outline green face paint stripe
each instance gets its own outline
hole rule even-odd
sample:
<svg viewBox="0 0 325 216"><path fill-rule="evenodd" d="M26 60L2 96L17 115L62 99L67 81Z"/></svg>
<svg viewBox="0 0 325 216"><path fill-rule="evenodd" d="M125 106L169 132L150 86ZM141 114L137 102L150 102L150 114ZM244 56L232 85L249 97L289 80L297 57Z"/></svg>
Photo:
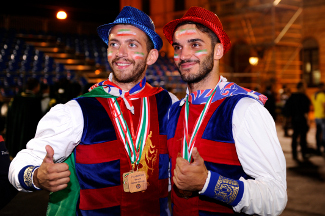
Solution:
<svg viewBox="0 0 325 216"><path fill-rule="evenodd" d="M118 32L130 31L130 29L119 29Z"/></svg>
<svg viewBox="0 0 325 216"><path fill-rule="evenodd" d="M199 50L194 53L200 53L207 52L207 49L202 49L204 50Z"/></svg>

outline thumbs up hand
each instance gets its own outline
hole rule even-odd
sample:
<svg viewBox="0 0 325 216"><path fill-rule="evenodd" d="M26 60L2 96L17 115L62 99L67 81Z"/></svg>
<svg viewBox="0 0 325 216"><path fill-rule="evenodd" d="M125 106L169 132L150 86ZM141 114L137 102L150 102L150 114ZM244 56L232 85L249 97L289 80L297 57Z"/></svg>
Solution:
<svg viewBox="0 0 325 216"><path fill-rule="evenodd" d="M182 157L178 157L176 160L176 167L175 165L173 180L178 189L192 191L201 191L204 186L206 179L208 175L208 171L204 163L203 159L200 155L196 147L194 147L192 151L192 155L193 161L194 162L190 163Z"/></svg>
<svg viewBox="0 0 325 216"><path fill-rule="evenodd" d="M70 176L69 166L65 163L59 163L55 164L53 161L54 150L51 146L47 145L45 148L47 153L40 167L36 170L35 171L33 177L33 182L36 187L44 189L53 192L55 192L63 189L66 188L70 180L69 176Z"/></svg>

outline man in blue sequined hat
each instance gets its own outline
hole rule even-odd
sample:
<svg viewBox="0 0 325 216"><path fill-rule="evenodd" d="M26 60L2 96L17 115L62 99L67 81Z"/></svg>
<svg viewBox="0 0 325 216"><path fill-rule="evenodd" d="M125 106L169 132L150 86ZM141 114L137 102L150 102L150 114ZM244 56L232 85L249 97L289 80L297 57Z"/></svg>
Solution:
<svg viewBox="0 0 325 216"><path fill-rule="evenodd" d="M29 191L43 189L56 193L51 193L47 214L54 215L168 215L168 168L169 160L167 149L165 117L172 103L172 96L164 89L150 86L146 81L145 72L148 66L154 64L158 57L158 52L162 46L162 40L156 32L152 20L143 12L135 8L127 6L123 8L114 22L98 27L98 34L108 46L107 53L107 58L112 70L109 79L96 84L90 88L89 92L65 104L53 107L43 118L39 123L35 138L29 141L26 149L19 152L12 162L9 173L10 182L20 191Z"/></svg>

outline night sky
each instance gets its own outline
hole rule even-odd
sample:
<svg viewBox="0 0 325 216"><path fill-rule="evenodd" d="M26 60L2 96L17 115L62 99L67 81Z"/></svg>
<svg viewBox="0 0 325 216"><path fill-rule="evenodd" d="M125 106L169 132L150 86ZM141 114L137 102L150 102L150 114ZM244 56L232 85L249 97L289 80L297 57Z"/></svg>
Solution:
<svg viewBox="0 0 325 216"><path fill-rule="evenodd" d="M59 0L53 1L49 1L45 0L41 1L23 1L5 0L7 2L1 3L0 10L0 14L10 15L27 16L41 17L48 18L55 18L56 14L58 10L65 10L68 14L68 19L76 21L80 21L101 23L105 23L112 22L118 14L120 9L119 6L119 0L83 1L82 0L76 1Z"/></svg>

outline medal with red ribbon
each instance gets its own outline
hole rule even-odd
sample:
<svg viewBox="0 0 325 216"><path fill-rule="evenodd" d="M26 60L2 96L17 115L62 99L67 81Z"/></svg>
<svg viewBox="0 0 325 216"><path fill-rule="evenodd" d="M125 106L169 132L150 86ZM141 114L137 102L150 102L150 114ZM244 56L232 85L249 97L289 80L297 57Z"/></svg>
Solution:
<svg viewBox="0 0 325 216"><path fill-rule="evenodd" d="M207 113L212 102L213 97L215 94L218 85L220 81L219 81L215 88L213 90L200 115L196 121L195 124L191 137L189 135L188 125L189 111L189 105L188 96L187 96L185 101L184 124L184 133L182 145L182 157L188 161L190 162L193 148L194 147L198 132Z"/></svg>

